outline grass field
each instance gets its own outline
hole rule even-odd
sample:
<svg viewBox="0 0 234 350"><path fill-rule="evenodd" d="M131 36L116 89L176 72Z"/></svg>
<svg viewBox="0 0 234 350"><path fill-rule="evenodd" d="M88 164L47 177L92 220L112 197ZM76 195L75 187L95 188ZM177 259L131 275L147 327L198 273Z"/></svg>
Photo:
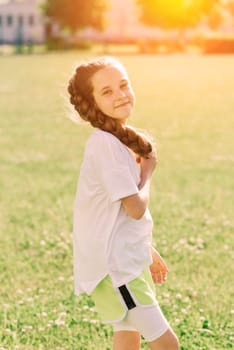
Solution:
<svg viewBox="0 0 234 350"><path fill-rule="evenodd" d="M180 339L181 350L221 350L233 348L233 242L233 222L234 134L234 56L185 56L181 55L163 56L120 56L121 59L128 69L137 97L136 110L130 122L137 127L147 129L157 140L159 163L153 179L150 208L155 222L154 237L155 244L168 263L170 271L167 283L157 288L157 295L163 310ZM64 53L33 56L18 56L0 57L0 291L0 350L104 350L111 349L112 328L100 324L92 302L88 297L78 299L73 294L72 249L71 241L72 221L72 210L78 174L85 142L91 130L88 126L74 124L67 118L69 114L64 101L66 83L76 61L89 57L89 54ZM147 345L142 341L142 349L147 349Z"/></svg>

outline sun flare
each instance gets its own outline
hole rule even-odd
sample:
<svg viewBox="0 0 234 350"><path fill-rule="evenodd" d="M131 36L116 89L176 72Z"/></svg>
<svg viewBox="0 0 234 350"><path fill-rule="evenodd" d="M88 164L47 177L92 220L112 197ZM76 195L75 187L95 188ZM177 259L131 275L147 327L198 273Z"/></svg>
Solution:
<svg viewBox="0 0 234 350"><path fill-rule="evenodd" d="M182 25L191 24L194 22L196 22L200 15L210 9L212 5L212 0L153 0L138 0L138 1L144 9L144 20L149 23L154 24L162 23L168 26Z"/></svg>

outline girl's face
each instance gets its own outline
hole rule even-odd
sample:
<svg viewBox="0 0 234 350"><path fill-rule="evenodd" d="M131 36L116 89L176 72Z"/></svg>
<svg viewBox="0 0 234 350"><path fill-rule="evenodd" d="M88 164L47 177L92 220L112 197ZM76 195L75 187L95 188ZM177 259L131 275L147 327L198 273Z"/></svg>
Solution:
<svg viewBox="0 0 234 350"><path fill-rule="evenodd" d="M109 66L100 70L94 74L91 80L93 88L93 95L96 103L98 107L102 112L108 116L118 120L125 125L127 119L130 115L132 111L134 104L135 100L135 96L126 73L118 67L113 66Z"/></svg>

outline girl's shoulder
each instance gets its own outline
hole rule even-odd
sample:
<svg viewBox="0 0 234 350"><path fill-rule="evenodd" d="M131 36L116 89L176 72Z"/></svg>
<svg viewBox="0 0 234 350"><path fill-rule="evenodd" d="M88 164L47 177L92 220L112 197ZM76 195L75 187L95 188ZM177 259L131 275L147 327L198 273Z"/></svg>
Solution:
<svg viewBox="0 0 234 350"><path fill-rule="evenodd" d="M88 139L87 144L90 147L101 147L103 151L103 147L109 147L120 148L125 147L121 141L116 137L110 133L102 130L100 129L95 129Z"/></svg>
<svg viewBox="0 0 234 350"><path fill-rule="evenodd" d="M125 145L116 137L110 133L96 128L90 136L86 144L86 150L87 154L89 154L93 155L93 157L97 159L105 157L105 159L117 159L115 160L119 162L126 161L129 157L129 151Z"/></svg>

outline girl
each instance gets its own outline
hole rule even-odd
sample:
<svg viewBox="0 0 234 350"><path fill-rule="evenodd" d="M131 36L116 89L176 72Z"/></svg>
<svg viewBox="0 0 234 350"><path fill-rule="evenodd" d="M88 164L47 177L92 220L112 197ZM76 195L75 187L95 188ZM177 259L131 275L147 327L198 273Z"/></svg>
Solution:
<svg viewBox="0 0 234 350"><path fill-rule="evenodd" d="M150 184L151 177L156 165L156 154L152 143L146 136L127 124L128 118L132 112L135 98L126 70L118 60L110 57L102 57L79 65L69 82L68 90L70 95L70 101L82 119L90 123L95 129L87 141L79 178L74 210L74 263L75 293L79 295L85 293L91 295L104 323L112 323L114 327L114 350L140 350L140 335L148 341L151 349L164 350L178 350L178 341L161 311L155 296L153 283L163 283L166 279L168 270L165 263L156 250L151 246L152 234L152 219L148 208Z"/></svg>

